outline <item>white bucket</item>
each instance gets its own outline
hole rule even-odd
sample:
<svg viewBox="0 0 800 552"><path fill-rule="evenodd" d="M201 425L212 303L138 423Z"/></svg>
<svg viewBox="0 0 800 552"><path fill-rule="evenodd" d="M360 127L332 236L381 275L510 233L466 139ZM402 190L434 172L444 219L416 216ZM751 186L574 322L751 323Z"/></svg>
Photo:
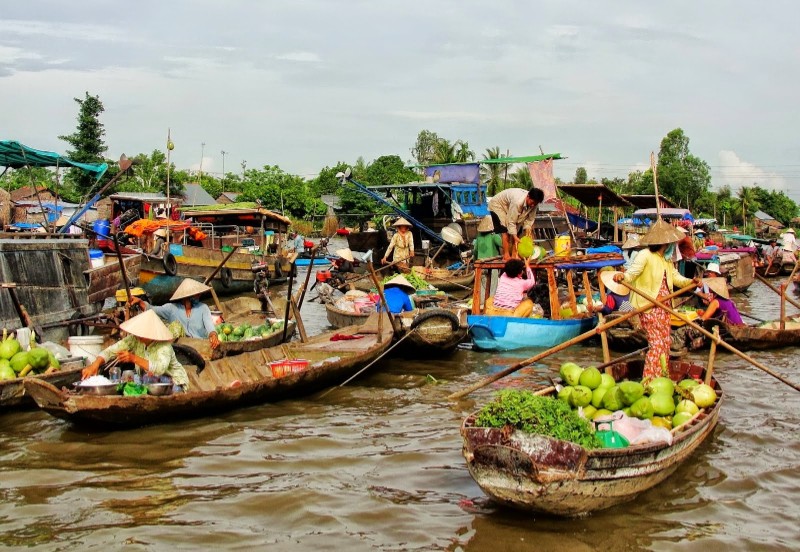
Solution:
<svg viewBox="0 0 800 552"><path fill-rule="evenodd" d="M430 240L421 240L421 245L423 250L428 250L430 247Z"/></svg>
<svg viewBox="0 0 800 552"><path fill-rule="evenodd" d="M97 356L102 350L102 345L104 340L103 336L73 336L68 338L68 344L71 355L86 358L88 363L93 362Z"/></svg>

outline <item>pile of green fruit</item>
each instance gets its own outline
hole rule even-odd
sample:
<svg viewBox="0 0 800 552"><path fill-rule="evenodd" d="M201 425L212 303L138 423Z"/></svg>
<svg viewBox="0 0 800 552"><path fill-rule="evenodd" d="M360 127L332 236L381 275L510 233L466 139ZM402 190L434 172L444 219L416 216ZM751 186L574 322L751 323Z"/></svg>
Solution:
<svg viewBox="0 0 800 552"><path fill-rule="evenodd" d="M0 381L9 380L30 375L37 375L54 371L60 369L60 363L49 350L36 346L35 341L31 341L31 351L22 351L20 343L14 338L9 336L4 329L2 342L0 342Z"/></svg>
<svg viewBox="0 0 800 552"><path fill-rule="evenodd" d="M645 383L633 381L616 382L609 374L601 373L597 368L591 367L584 369L571 361L561 365L560 375L566 386L559 391L558 398L576 409L583 408L583 414L588 420L609 415L621 409L626 415L642 419L649 419L654 425L670 429L678 427L691 419L700 409L712 406L717 400L715 389L693 379L685 379L676 384L668 377L658 377Z"/></svg>
<svg viewBox="0 0 800 552"><path fill-rule="evenodd" d="M271 324L267 323L256 326L252 326L246 323L236 326L225 322L218 324L215 328L221 342L236 342L246 340L265 338L278 331L283 329L285 323L281 320Z"/></svg>

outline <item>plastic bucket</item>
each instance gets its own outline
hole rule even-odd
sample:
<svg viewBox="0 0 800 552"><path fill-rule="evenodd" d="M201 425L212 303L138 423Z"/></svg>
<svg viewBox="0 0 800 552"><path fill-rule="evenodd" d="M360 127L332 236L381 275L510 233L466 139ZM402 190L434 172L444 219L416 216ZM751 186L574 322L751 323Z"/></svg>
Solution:
<svg viewBox="0 0 800 552"><path fill-rule="evenodd" d="M104 254L102 250L96 249L89 249L89 255L90 263L92 268L98 268L104 266L105 262Z"/></svg>
<svg viewBox="0 0 800 552"><path fill-rule="evenodd" d="M93 362L99 353L101 352L104 339L103 336L73 336L68 339L69 350L72 356L76 356L86 358L89 363Z"/></svg>
<svg viewBox="0 0 800 552"><path fill-rule="evenodd" d="M111 240L111 225L109 220L105 219L98 219L93 222L92 229L97 235L97 244L101 247L108 247L109 243Z"/></svg>
<svg viewBox="0 0 800 552"><path fill-rule="evenodd" d="M555 237L554 244L554 250L555 256L568 256L570 252L570 246L571 240L570 236L566 235L567 236L559 236Z"/></svg>

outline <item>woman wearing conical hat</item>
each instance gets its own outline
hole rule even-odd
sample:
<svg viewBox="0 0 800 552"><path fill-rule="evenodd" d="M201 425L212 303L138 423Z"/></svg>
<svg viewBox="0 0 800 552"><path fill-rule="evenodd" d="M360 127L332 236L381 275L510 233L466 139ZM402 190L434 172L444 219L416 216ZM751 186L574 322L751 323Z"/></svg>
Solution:
<svg viewBox="0 0 800 552"><path fill-rule="evenodd" d="M671 225L659 219L639 242L647 248L639 252L625 273L617 273L614 277L614 281L628 283L651 297L662 298L670 293L673 286L684 287L693 281L681 275L677 270L673 262L675 255L676 243L683 238L684 234ZM649 346L645 361L644 378L654 378L661 376L660 358L662 354L668 359L671 345L670 326L670 313L660 308L656 307L641 314L641 324L647 335ZM635 309L652 304L637 293L631 293L630 302ZM698 287L701 283L699 278L694 280Z"/></svg>
<svg viewBox="0 0 800 552"><path fill-rule="evenodd" d="M175 385L185 391L188 387L189 381L185 370L176 357L171 343L174 338L170 331L153 310L147 310L120 325L120 329L128 333L126 337L102 351L90 365L83 369L82 374L83 379L96 375L102 364L115 358L122 363L131 363L151 376L169 376Z"/></svg>
<svg viewBox="0 0 800 552"><path fill-rule="evenodd" d="M402 268L407 268L408 264L408 260L413 258L414 254L414 240L411 232L412 224L401 216L393 225L397 230L392 238L382 261L385 265L390 254L394 251L392 262L402 261L397 264Z"/></svg>
<svg viewBox="0 0 800 552"><path fill-rule="evenodd" d="M384 284L384 296L386 300L389 312L394 314L398 314L404 311L410 311L414 310L414 305L411 296L415 293L416 289L402 274L399 274Z"/></svg>
<svg viewBox="0 0 800 552"><path fill-rule="evenodd" d="M218 348L220 342L211 315L210 308L199 300L200 296L212 289L208 286L190 278L185 278L176 290L168 303L162 306L153 306L137 297L131 297L131 304L151 309L173 329L177 323L181 331L175 337L185 336L202 339L208 339L212 349Z"/></svg>
<svg viewBox="0 0 800 552"><path fill-rule="evenodd" d="M704 321L712 318L720 320L732 325L745 325L734 302L730 298L725 278L719 277L703 278L704 289L708 290L705 300L708 304L705 310L698 313Z"/></svg>

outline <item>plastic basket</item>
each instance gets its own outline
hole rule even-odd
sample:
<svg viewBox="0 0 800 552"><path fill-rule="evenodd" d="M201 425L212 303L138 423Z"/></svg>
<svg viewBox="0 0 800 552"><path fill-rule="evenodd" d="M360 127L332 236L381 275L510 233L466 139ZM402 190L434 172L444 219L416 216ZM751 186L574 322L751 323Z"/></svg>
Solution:
<svg viewBox="0 0 800 552"><path fill-rule="evenodd" d="M269 364L273 377L276 378L284 377L292 373L300 372L306 369L309 364L309 360L299 359L291 359L293 360L285 359L287 360L276 361Z"/></svg>

